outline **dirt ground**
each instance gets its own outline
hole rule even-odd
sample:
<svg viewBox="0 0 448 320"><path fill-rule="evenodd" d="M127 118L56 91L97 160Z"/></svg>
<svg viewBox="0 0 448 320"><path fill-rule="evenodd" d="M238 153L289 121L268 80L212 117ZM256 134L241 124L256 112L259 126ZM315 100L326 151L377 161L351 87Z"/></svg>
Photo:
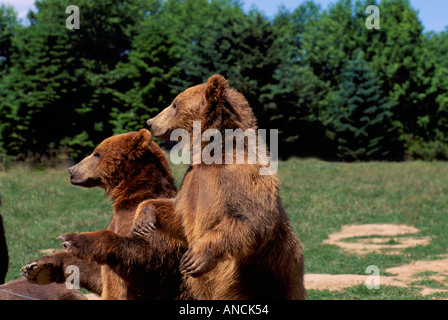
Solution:
<svg viewBox="0 0 448 320"><path fill-rule="evenodd" d="M403 249L416 246L426 246L431 242L431 238L419 236L419 230L413 227L404 225L382 224L368 224L364 225L348 225L343 227L341 231L330 235L323 243L336 245L350 253L357 254L364 254L372 252L380 252L384 254L400 254ZM380 274L379 281L379 285L387 285L401 287L407 287L414 283L425 280L431 280L437 283L448 285L448 254L440 256L440 259L431 261L413 261L412 263L397 267L386 269L383 272L391 275L385 276ZM327 274L306 274L305 279L305 284L308 289L339 291L347 288L364 284L373 284L371 274L362 275L352 274L339 274L335 275ZM448 292L448 289L437 289L419 285L422 295L427 295L439 292Z"/></svg>

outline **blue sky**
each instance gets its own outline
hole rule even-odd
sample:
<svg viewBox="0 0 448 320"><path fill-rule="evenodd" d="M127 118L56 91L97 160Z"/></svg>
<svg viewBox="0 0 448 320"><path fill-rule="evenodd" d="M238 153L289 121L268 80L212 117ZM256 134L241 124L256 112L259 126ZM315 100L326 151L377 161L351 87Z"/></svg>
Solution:
<svg viewBox="0 0 448 320"><path fill-rule="evenodd" d="M437 31L435 32L443 31L448 24L448 0L410 0L412 7L419 11L419 18L422 22L425 28L425 31ZM248 10L253 4L267 15L272 17L278 10L279 6L283 5L289 9L294 9L306 0L242 0L244 3L244 8ZM335 0L314 0L315 3L319 3L323 8L327 8L328 4L338 2Z"/></svg>
<svg viewBox="0 0 448 320"><path fill-rule="evenodd" d="M413 7L419 11L419 17L425 28L425 32L430 30L438 32L444 30L446 25L448 27L448 0L410 0ZM245 9L249 10L254 5L262 11L268 16L273 16L278 10L279 6L283 5L289 9L293 9L306 0L242 0ZM29 10L34 8L34 0L0 0L0 3L7 3L13 5L18 13L20 18L24 18ZM314 0L315 2L320 4L325 9L330 3L334 3L337 0Z"/></svg>

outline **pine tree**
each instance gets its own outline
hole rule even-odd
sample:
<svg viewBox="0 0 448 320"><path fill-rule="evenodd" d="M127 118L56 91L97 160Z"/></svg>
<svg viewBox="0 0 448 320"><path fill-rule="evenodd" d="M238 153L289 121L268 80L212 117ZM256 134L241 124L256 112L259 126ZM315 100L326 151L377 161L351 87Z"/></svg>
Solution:
<svg viewBox="0 0 448 320"><path fill-rule="evenodd" d="M434 72L418 62L423 55L422 49L426 46L423 34L423 26L418 16L418 11L411 7L410 0L382 0L378 5L381 11L381 29L364 30L361 34L357 45L364 50L366 59L371 70L377 74L382 90L390 103L394 122L400 132L401 139L406 140L409 146L409 137L414 136L421 137L425 140L431 137L426 127L425 129L428 112L433 114L434 98L428 95L428 76ZM372 2L367 0L363 2L364 8Z"/></svg>
<svg viewBox="0 0 448 320"><path fill-rule="evenodd" d="M0 76L6 74L7 70L12 64L11 57L16 47L13 44L13 37L17 32L20 26L17 20L17 15L11 6L0 4Z"/></svg>
<svg viewBox="0 0 448 320"><path fill-rule="evenodd" d="M192 57L197 57L189 61L185 60L182 65L188 80L192 83L204 82L211 74L220 73L231 81L231 86L241 92L248 101L257 118L260 128L272 128L268 113L270 101L265 96L268 92L268 87L272 80L272 76L280 63L280 57L274 54L273 47L275 40L275 35L270 21L259 12L253 11L246 15L238 8L231 14L223 14L218 18L219 22L212 25L209 31L209 36L199 41L192 43L190 47Z"/></svg>
<svg viewBox="0 0 448 320"><path fill-rule="evenodd" d="M1 112L9 119L7 127L1 133L10 154L26 156L30 154L38 157L45 154L51 149L57 149L63 146L69 147L72 156L79 157L83 156L95 145L112 133L112 125L109 121L114 96L111 87L115 80L112 72L119 62L126 61L130 46L130 37L137 20L145 14L145 1L127 1L111 0L93 1L79 0L72 3L80 7L81 29L68 30L64 25L67 17L65 4L58 0L44 0L36 2L37 12L29 15L31 25L21 30L16 37L17 51L11 58L14 62L9 72L3 79L0 89L6 98L0 102Z"/></svg>
<svg viewBox="0 0 448 320"><path fill-rule="evenodd" d="M13 64L11 59L17 48L16 47L13 42L14 37L20 29L17 19L17 15L11 6L7 6L3 4L0 4L0 77L2 80L0 83L0 100L6 100L7 94L3 84L3 78L10 70ZM11 129L11 110L4 105L0 103L0 152L4 152L8 144L5 140L6 132Z"/></svg>
<svg viewBox="0 0 448 320"><path fill-rule="evenodd" d="M309 27L320 15L319 7L309 0L301 5L292 12L282 9L273 20L273 28L275 40L270 50L271 55L278 57L279 61L265 94L262 96L271 125L279 130L279 149L282 157L293 155L309 156L309 155L325 157L329 150L324 128L319 121L317 116L319 103L323 97L325 84L315 75L306 58L302 43L304 34Z"/></svg>
<svg viewBox="0 0 448 320"><path fill-rule="evenodd" d="M209 72L200 67L206 53L191 50L198 43L206 43L205 39L209 39L213 33L213 28L226 28L220 25L221 17L230 12L238 12L239 8L233 1L225 0L167 0L154 5L150 13L140 25L137 33L132 40L132 48L128 56L128 61L118 64L114 74L119 85L114 92L115 101L111 116L111 120L117 133L141 127L150 116L154 116L170 104L173 98L181 91L188 87L202 82L210 76Z"/></svg>
<svg viewBox="0 0 448 320"><path fill-rule="evenodd" d="M361 50L353 60L348 61L341 75L342 81L333 101L332 113L328 115L327 121L328 126L338 144L338 156L346 161L357 160L388 159L396 152L398 135L391 121L392 115L389 104L385 101L376 75L367 67L363 52Z"/></svg>
<svg viewBox="0 0 448 320"><path fill-rule="evenodd" d="M414 98L419 102L419 111L417 115L416 124L411 132L408 131L404 136L407 144L407 150L406 154L408 158L429 160L435 159L444 160L448 160L448 56L446 53L448 49L448 30L437 34L430 31L424 35L423 44L418 50L417 67L418 72L414 79L418 84L418 91Z"/></svg>

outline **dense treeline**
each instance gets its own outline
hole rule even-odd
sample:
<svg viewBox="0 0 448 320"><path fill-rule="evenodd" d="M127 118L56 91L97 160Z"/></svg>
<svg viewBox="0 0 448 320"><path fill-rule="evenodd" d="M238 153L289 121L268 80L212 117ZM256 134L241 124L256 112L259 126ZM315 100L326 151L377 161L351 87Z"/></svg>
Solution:
<svg viewBox="0 0 448 320"><path fill-rule="evenodd" d="M448 159L448 31L438 33L424 32L416 10L411 7L408 0L359 1L341 0L324 10L310 0L291 11L280 8L276 16L270 19L258 11L244 12L240 3L232 0L71 0L80 10L80 29L69 30L65 27L67 2L56 0L36 0L37 11L28 14L29 24L21 25L10 7L0 5L0 148L3 154L20 157L41 156L65 149L75 158L82 156L106 136L143 127L146 119L167 106L179 91L204 81L213 73L223 74L248 99L259 121L259 127L279 129L280 155L316 156L347 161L361 160ZM367 6L375 3L380 7L380 30L366 28Z"/></svg>

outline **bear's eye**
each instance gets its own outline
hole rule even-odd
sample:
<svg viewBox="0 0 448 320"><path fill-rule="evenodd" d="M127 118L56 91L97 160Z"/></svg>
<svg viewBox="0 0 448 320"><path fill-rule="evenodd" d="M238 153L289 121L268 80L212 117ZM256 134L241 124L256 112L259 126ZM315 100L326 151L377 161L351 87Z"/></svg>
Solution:
<svg viewBox="0 0 448 320"><path fill-rule="evenodd" d="M97 151L96 154L95 152L93 156L99 158L100 156L100 155Z"/></svg>
<svg viewBox="0 0 448 320"><path fill-rule="evenodd" d="M173 103L172 105L173 109L176 109L177 105L176 107L176 103Z"/></svg>

